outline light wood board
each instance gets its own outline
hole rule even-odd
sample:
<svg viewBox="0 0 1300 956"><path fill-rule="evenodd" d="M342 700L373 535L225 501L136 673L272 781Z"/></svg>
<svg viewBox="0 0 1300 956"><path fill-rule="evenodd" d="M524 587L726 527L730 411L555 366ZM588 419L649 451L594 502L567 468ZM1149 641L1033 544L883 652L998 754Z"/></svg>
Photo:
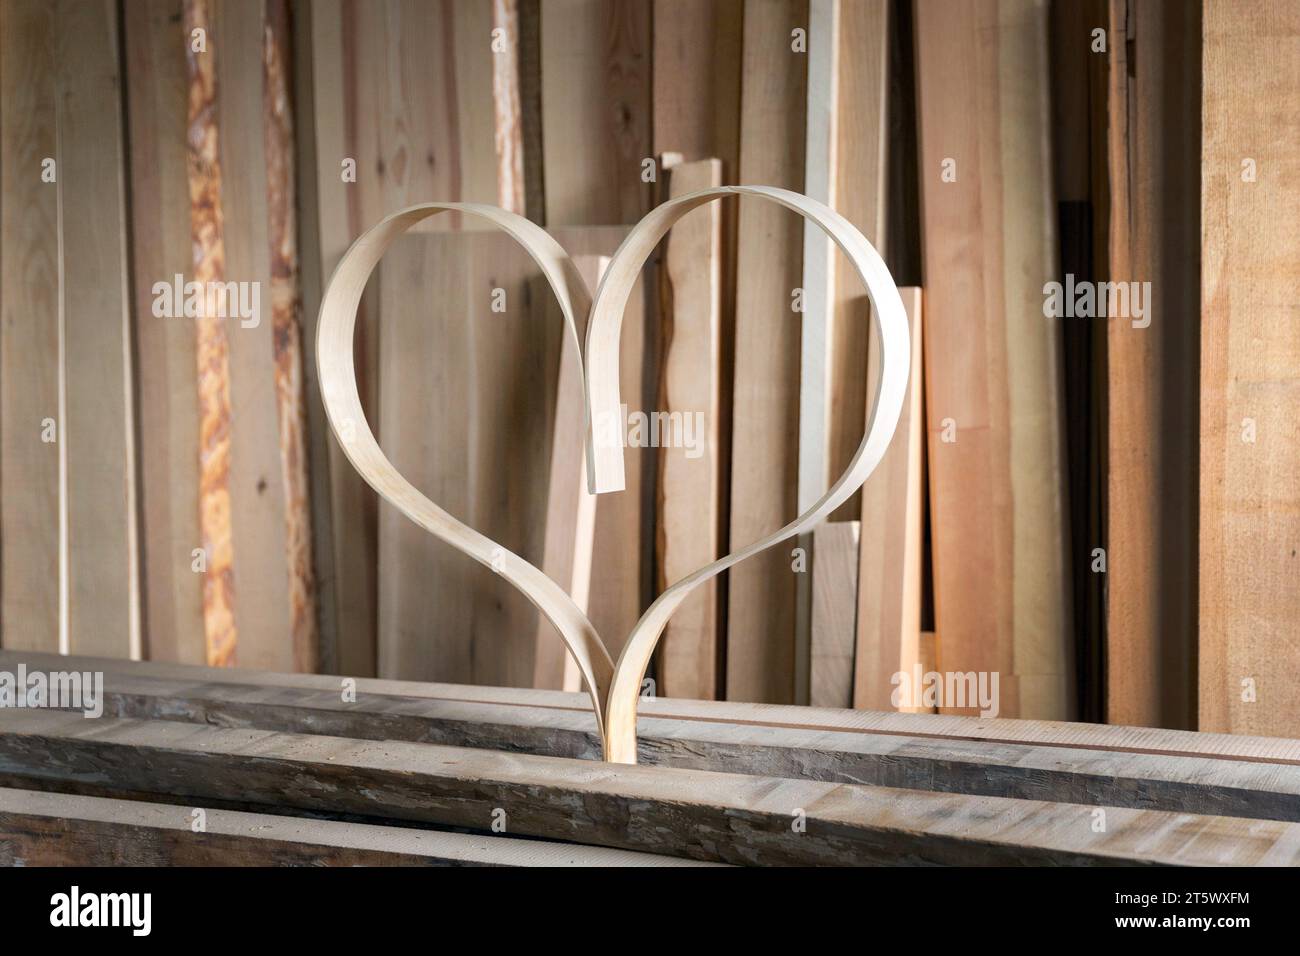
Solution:
<svg viewBox="0 0 1300 956"><path fill-rule="evenodd" d="M1295 414L1300 387L1300 237L1300 159L1292 146L1300 133L1300 59L1297 55L1300 9L1288 2L1225 3L1211 0L1204 7L1204 77L1202 175L1202 315L1200 404L1199 726L1207 730L1295 735L1300 732L1300 656L1295 653L1296 622L1300 615L1300 428ZM1255 162L1255 182L1242 181L1244 160Z"/></svg>

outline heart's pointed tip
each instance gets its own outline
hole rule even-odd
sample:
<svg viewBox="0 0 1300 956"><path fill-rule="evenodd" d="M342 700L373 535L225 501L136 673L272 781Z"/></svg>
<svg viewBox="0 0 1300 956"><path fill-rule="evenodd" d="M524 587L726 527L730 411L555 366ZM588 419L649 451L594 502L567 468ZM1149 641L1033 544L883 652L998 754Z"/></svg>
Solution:
<svg viewBox="0 0 1300 956"><path fill-rule="evenodd" d="M608 493L622 492L627 488L623 474L619 473L611 477L604 477L598 476L589 482L589 489L592 494L596 495Z"/></svg>

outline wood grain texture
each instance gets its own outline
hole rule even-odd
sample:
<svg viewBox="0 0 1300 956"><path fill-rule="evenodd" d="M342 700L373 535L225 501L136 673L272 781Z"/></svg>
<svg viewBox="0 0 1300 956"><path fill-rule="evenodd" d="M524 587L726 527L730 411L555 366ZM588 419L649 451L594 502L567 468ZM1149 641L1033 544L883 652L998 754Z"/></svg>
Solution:
<svg viewBox="0 0 1300 956"><path fill-rule="evenodd" d="M66 456L68 647L75 652L139 658L141 652L134 395L129 314L127 222L122 91L117 5L107 0L88 3L60 3L55 5L59 182L61 214L60 238L65 410L60 441Z"/></svg>
<svg viewBox="0 0 1300 956"><path fill-rule="evenodd" d="M292 29L288 0L266 0L263 40L263 125L268 187L267 203L270 251L270 313L279 440L280 477L284 490L285 561L287 566L289 634L296 670L317 670L320 653L308 474L308 424L304 406L303 349L296 207L298 202L294 149L295 127L292 88Z"/></svg>
<svg viewBox="0 0 1300 956"><path fill-rule="evenodd" d="M1107 320L1108 411L1106 574L1107 718L1111 722L1189 728L1195 727L1197 432L1200 273L1200 7L1176 3L1135 3L1113 0L1110 10L1114 48L1110 55L1110 282L1149 283L1141 318L1124 315Z"/></svg>
<svg viewBox="0 0 1300 956"><path fill-rule="evenodd" d="M920 643L923 560L924 431L923 380L924 328L921 290L911 286L900 290L909 321L912 351L908 393L893 442L876 472L868 478L862 489L862 528L856 585L857 613L852 685L852 707L880 710L892 709L893 676L901 672L909 674L924 661ZM874 373L870 392L875 390Z"/></svg>
<svg viewBox="0 0 1300 956"><path fill-rule="evenodd" d="M1047 126L1046 8L1044 3L934 2L916 3L917 75L927 325L926 380L936 625L940 669L1000 673L1002 713L1030 717L1066 717L1073 713L1063 462L1060 434L1059 325L1043 319L1043 286L1057 270Z"/></svg>
<svg viewBox="0 0 1300 956"><path fill-rule="evenodd" d="M855 0L841 4L838 34L836 132L836 179L832 206L854 224L891 261L885 231L887 204L886 148L888 143L889 49L893 24L888 0ZM842 473L855 451L867 424L865 417L870 396L869 368L878 374L880 343L873 331L868 302L853 271L837 267L834 275L829 373L830 388L828 434L829 475ZM858 519L862 501L857 494L832 516L833 521ZM879 519L872 515L869 525Z"/></svg>
<svg viewBox="0 0 1300 956"><path fill-rule="evenodd" d="M497 168L497 186L498 204L508 211L526 216L526 196L524 151L525 145L519 62L520 56L520 28L518 0L493 0L492 11L493 39L501 44L501 49L494 49L492 60L493 97L495 126L494 137Z"/></svg>
<svg viewBox="0 0 1300 956"><path fill-rule="evenodd" d="M561 337L554 387L554 415L552 415L542 571L562 586L582 611L588 611L592 574L597 498L586 490L585 437L579 423L585 420L584 377L579 343L585 335L587 316L576 316L578 338ZM552 626L543 615L538 615L532 687L577 691L580 687L580 677L575 663L562 642L555 640ZM580 256L573 261L588 288L596 287L609 258L604 256ZM538 287L547 324L558 329L563 321L561 308L544 287Z"/></svg>
<svg viewBox="0 0 1300 956"><path fill-rule="evenodd" d="M207 295L195 322L199 423L199 521L203 559L203 614L206 663L227 666L236 660L237 633L230 481L231 428L230 353L224 318L207 314ZM186 46L187 90L187 171L189 191L192 280L203 290L210 283L224 282L226 272L222 202L222 174L217 107L217 72L214 54L197 51L193 42ZM213 23L207 0L184 0L184 33L191 37L197 29L211 35Z"/></svg>
<svg viewBox="0 0 1300 956"><path fill-rule="evenodd" d="M715 158L722 162L724 181L734 182L739 162L739 125L741 36L743 21L743 0L718 0L704 4L688 0L653 0L653 151L656 156L671 152L680 153L687 162Z"/></svg>
<svg viewBox="0 0 1300 956"><path fill-rule="evenodd" d="M1300 658L1295 653L1296 620L1300 614L1300 500L1300 430L1294 413L1300 390L1300 329L1296 305L1300 298L1300 187L1300 160L1292 146L1300 132L1300 57L1296 57L1300 9L1283 1L1228 4L1213 0L1204 6L1204 77L1201 218L1202 222L1199 605L1199 726L1207 730L1295 735L1300 732ZM1246 159L1254 160L1255 182L1243 180Z"/></svg>
<svg viewBox="0 0 1300 956"><path fill-rule="evenodd" d="M196 335L193 320L154 316L155 282L172 283L175 275L188 273L191 266L189 193L186 166L187 86L182 0L149 0L123 6L124 55L132 67L126 72L131 212L131 254L135 295L131 328L135 341L143 591L142 600L144 655L151 659L196 664L205 661L201 575L192 570L193 550L201 546L199 523L199 416L196 383Z"/></svg>
<svg viewBox="0 0 1300 956"><path fill-rule="evenodd" d="M853 697L855 634L858 596L860 524L852 522L828 522L816 528L813 534L813 561L811 577L810 653L810 683L809 704L821 707L849 707Z"/></svg>
<svg viewBox="0 0 1300 956"><path fill-rule="evenodd" d="M723 528L720 430L722 391L722 206L713 203L686 219L668 236L660 278L661 339L660 400L656 409L676 418L677 446L670 435L659 451L656 522L658 592L720 556ZM657 693L664 696L715 699L718 693L719 615L717 582L709 581L683 603L666 626L659 656ZM675 165L667 169L669 197L679 197L701 189L722 185L722 162L714 158ZM688 436L694 447L683 447Z"/></svg>
<svg viewBox="0 0 1300 956"><path fill-rule="evenodd" d="M475 159L495 154L491 47L492 0L466 2L401 0L362 4L349 0L323 0L310 4L310 40L296 55L310 61L313 135L301 142L306 196L315 198L306 219L311 247L303 249L305 310L312 317L305 330L311 340L323 286L351 242L383 216L411 202L436 198L497 202L496 164ZM332 595L337 608L337 659L341 668L354 675L376 672L378 501L331 438L328 442L328 490L331 505L332 544L330 560L317 568L321 589ZM357 350L364 407L375 418L378 413L379 304L373 289L363 301ZM423 227L441 230L458 228L457 217L445 216ZM356 181L343 181L343 162L355 160Z"/></svg>
<svg viewBox="0 0 1300 956"><path fill-rule="evenodd" d="M1028 799L1288 820L1300 820L1300 752L1296 742L1072 724L906 715L658 699L647 703L639 741L639 762L646 765ZM595 721L580 695L382 681L363 682L355 703L343 701L338 678L297 679L292 675L222 673L214 679L194 668L170 668L170 676L152 676L118 665L105 676L105 716L382 741L386 739L599 761L603 750ZM70 665L91 670L95 662L79 657Z"/></svg>
<svg viewBox="0 0 1300 956"><path fill-rule="evenodd" d="M60 650L63 630L61 588L63 438L62 339L59 184L42 181L44 159L58 159L53 10L47 3L11 0L0 5L0 95L3 113L0 135L0 440L0 638L6 648ZM46 419L55 422L58 443L42 441Z"/></svg>
<svg viewBox="0 0 1300 956"><path fill-rule="evenodd" d="M797 467L799 336L798 316L791 311L791 294L801 281L802 223L777 207L742 198L739 209L729 542L734 551L779 527L795 513ZM806 56L791 51L791 31L808 23L806 2L747 2L744 24L739 180L797 189L803 186ZM767 551L729 574L726 694L727 699L780 702L793 701L795 579L787 550Z"/></svg>
<svg viewBox="0 0 1300 956"><path fill-rule="evenodd" d="M1093 807L665 768L599 765L592 762L388 741L382 748L345 739L125 720L100 720L91 728L79 714L14 710L0 721L0 774L72 787L82 783L203 800L236 791L245 802L480 828L491 822L494 808L505 809L513 833L637 851L658 851L704 861L770 865L948 863L1090 864L1123 863L1296 865L1299 831L1295 823L1108 807L1106 833L1092 831ZM807 824L797 833L790 821L801 815ZM643 825L627 827L629 812Z"/></svg>
<svg viewBox="0 0 1300 956"><path fill-rule="evenodd" d="M642 0L551 0L541 5L541 68L546 221L549 226L631 224L649 207L649 184L642 180L642 161L651 158L651 4Z"/></svg>
<svg viewBox="0 0 1300 956"><path fill-rule="evenodd" d="M4 788L0 792L0 866L330 866L667 866L702 865L674 858L606 849L508 838L214 809L204 809L204 832L193 832L192 808L139 801Z"/></svg>

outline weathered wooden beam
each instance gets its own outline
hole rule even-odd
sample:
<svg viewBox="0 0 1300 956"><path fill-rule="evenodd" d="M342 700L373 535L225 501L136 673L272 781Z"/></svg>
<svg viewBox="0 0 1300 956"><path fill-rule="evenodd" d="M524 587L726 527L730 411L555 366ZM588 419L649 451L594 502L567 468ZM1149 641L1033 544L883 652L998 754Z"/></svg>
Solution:
<svg viewBox="0 0 1300 956"><path fill-rule="evenodd" d="M638 761L646 765L1039 800L1300 821L1300 742L1073 724L649 699L641 707ZM247 681L232 673L149 676L121 667L105 672L105 716L183 722L205 725L372 740L394 740L594 760L602 754L593 714L582 695L420 684L358 681L355 702L345 701L340 678L292 676L313 683L294 687ZM0 667L14 672L19 658L32 668L56 666L29 654L0 654ZM97 663L76 659L62 668L97 670ZM201 668L169 668L191 673Z"/></svg>
<svg viewBox="0 0 1300 956"><path fill-rule="evenodd" d="M0 866L370 866L383 865L486 866L699 866L695 861L603 848L492 836L192 807L71 794L0 788ZM202 830L193 829L201 818Z"/></svg>
<svg viewBox="0 0 1300 956"><path fill-rule="evenodd" d="M203 727L168 722L100 719L49 710L11 710L0 717L0 774L43 781L106 786L204 800L236 793L249 803L484 829L504 810L509 832L631 850L659 852L701 860L764 865L857 864L1300 864L1300 827L1290 823L1102 807L1106 826L1098 832L1095 807L665 768L610 764L393 741L361 742L343 738Z"/></svg>

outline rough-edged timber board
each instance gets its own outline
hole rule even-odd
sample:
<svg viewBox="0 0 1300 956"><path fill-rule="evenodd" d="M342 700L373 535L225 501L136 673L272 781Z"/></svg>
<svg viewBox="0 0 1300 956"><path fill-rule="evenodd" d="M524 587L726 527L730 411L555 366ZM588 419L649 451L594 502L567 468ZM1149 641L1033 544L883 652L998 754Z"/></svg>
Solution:
<svg viewBox="0 0 1300 956"><path fill-rule="evenodd" d="M935 608L939 667L946 671L1000 672L1001 713L1036 718L1066 718L1072 714L1063 465L1060 435L1059 326L1044 319L1042 287L1057 271L1048 143L1045 3L917 0L915 22L920 186L927 321L926 375Z"/></svg>
<svg viewBox="0 0 1300 956"><path fill-rule="evenodd" d="M1210 730L1300 734L1300 658L1295 640L1300 613L1300 304L1300 159L1295 146L1300 139L1300 7L1289 2L1228 3L1212 0L1204 8L1204 68L1202 198L1202 311L1200 427L1199 726ZM1255 160L1255 182L1243 181L1243 161ZM1245 700L1247 679L1253 681L1254 699Z"/></svg>
<svg viewBox="0 0 1300 956"><path fill-rule="evenodd" d="M680 429L690 424L692 437L699 443L694 451L665 444L659 449L656 521L657 593L721 556L722 465L720 439L722 355L722 203L710 203L677 225L666 240L660 283L661 334L660 401L656 409L681 416ZM715 700L718 689L718 581L704 582L675 612L665 628L659 649L658 694ZM707 159L676 165L666 171L670 199L722 184L722 162Z"/></svg>
<svg viewBox="0 0 1300 956"><path fill-rule="evenodd" d="M688 866L709 865L679 859L604 848L460 833L204 808L204 832L193 832L192 807L50 792L0 788L0 866L370 866L387 865L480 866Z"/></svg>
<svg viewBox="0 0 1300 956"><path fill-rule="evenodd" d="M5 647L56 651L60 647L61 444L42 441L45 419L54 421L63 440L61 368L59 225L58 185L41 181L44 159L57 159L56 92L53 80L54 15L48 4L34 0L17 0L0 5L0 92L4 114L0 129L0 374L0 479L4 492L0 499L0 637Z"/></svg>
<svg viewBox="0 0 1300 956"><path fill-rule="evenodd" d="M710 861L765 865L942 864L1132 864L1213 865L1300 864L1300 826L1291 823L1107 807L1107 831L1095 833L1093 806L923 792L768 777L609 764L392 741L362 742L341 738L211 728L157 721L85 720L80 714L13 709L0 717L0 774L46 782L88 783L200 799L235 794L251 803L476 828L490 825L495 808L505 809L513 833ZM795 832L797 818L807 829Z"/></svg>
<svg viewBox="0 0 1300 956"><path fill-rule="evenodd" d="M1179 741L1145 741L1131 748L1121 742L1094 744L1077 736L1063 743L1046 740L971 739L956 728L928 726L979 722L968 718L924 718L893 728L768 723L746 718L754 708L723 704L706 707L731 721L672 714L673 705L687 702L659 700L667 715L641 718L639 728L640 764L1031 799L1300 821L1300 746L1291 741L1293 752L1254 757L1177 750ZM106 674L104 712L109 716L377 740L394 740L597 760L602 753L590 711L535 704L490 703L448 696L431 698L359 691L356 703L344 703L339 682L329 689L236 684L232 675L215 680L148 677L124 671Z"/></svg>
<svg viewBox="0 0 1300 956"><path fill-rule="evenodd" d="M186 159L187 85L182 0L153 0L123 5L129 135L129 165L135 302L132 331L135 340L142 567L143 578L142 617L145 657L199 665L206 659L202 628L202 577L192 570L192 550L200 546L198 498L199 480L199 424L194 322L152 315L153 283L190 273L190 218Z"/></svg>
<svg viewBox="0 0 1300 956"><path fill-rule="evenodd" d="M729 546L733 552L776 530L796 515L800 316L791 310L793 290L800 286L803 224L788 211L750 198L739 201ZM802 190L804 173L807 56L791 50L791 30L808 26L806 0L747 2L744 13L739 181ZM780 546L757 555L729 570L726 695L729 699L788 703L794 701L795 581L789 548Z"/></svg>

